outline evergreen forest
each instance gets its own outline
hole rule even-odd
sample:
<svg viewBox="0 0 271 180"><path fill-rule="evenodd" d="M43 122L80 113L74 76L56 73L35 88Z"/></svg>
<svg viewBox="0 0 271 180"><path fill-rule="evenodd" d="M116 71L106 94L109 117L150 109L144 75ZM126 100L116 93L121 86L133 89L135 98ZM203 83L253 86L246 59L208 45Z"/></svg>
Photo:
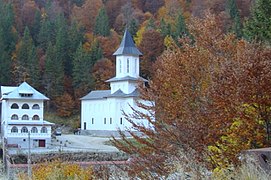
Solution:
<svg viewBox="0 0 271 180"><path fill-rule="evenodd" d="M133 128L141 132L145 137L129 131L136 143L132 142L121 132L122 141L113 138L112 144L135 159L126 169L133 178L152 179L167 178L181 169L195 175L195 179L202 179L209 171L225 180L228 172L233 172L232 168L240 165L240 154L246 149L271 147L271 0L78 0L0 0L0 85L16 86L25 81L51 99L46 107L48 112L54 112L65 118L79 113L80 105L80 98L92 90L109 89L109 84L104 82L115 75L115 57L112 55L119 46L124 30L128 28L137 46L143 55L140 59L140 68L141 76L149 80L147 88L139 86L140 96L143 100L155 102L155 105L138 104L147 114L135 110L133 115L125 115L127 120L133 124ZM154 129L137 124L132 120L146 118Z"/></svg>

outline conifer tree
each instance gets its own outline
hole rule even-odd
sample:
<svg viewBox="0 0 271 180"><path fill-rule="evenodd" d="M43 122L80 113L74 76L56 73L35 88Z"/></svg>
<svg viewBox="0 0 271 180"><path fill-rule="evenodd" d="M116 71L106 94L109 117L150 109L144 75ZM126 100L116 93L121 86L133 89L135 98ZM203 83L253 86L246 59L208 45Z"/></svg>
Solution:
<svg viewBox="0 0 271 180"><path fill-rule="evenodd" d="M174 34L173 32L173 37L176 42L178 42L179 39L185 36L188 36L189 34L188 29L187 29L184 17L182 13L179 13L177 18L176 19L176 23L175 27L176 26Z"/></svg>
<svg viewBox="0 0 271 180"><path fill-rule="evenodd" d="M106 12L106 9L105 8L101 8L97 17L96 18L94 30L94 32L96 35L100 35L105 37L110 35L110 30L108 16Z"/></svg>
<svg viewBox="0 0 271 180"><path fill-rule="evenodd" d="M0 67L0 80L1 84L10 84L12 80L11 78L12 74L12 64L11 55L15 48L16 35L13 30L12 32L12 28L14 21L14 16L13 9L11 4L7 4L2 0L0 0L0 62L1 60Z"/></svg>
<svg viewBox="0 0 271 180"><path fill-rule="evenodd" d="M93 85L93 79L90 72L93 64L93 62L91 62L91 59L84 50L81 43L80 43L74 55L73 62L73 85L75 89L81 89L82 93L86 93Z"/></svg>
<svg viewBox="0 0 271 180"><path fill-rule="evenodd" d="M236 1L237 0L228 0L228 12L230 16L230 17L232 20L232 25L231 29L235 35L239 38L241 38L242 34L242 28L240 16L240 13L237 6Z"/></svg>
<svg viewBox="0 0 271 180"><path fill-rule="evenodd" d="M252 14L250 18L245 22L244 27L244 37L250 41L254 40L264 42L270 44L271 42L271 0L256 0L256 1L252 9Z"/></svg>

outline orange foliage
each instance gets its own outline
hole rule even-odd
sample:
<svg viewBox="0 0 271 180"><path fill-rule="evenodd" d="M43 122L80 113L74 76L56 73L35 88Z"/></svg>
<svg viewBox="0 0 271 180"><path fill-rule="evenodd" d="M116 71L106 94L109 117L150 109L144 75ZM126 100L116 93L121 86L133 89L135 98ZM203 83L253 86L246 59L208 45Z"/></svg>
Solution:
<svg viewBox="0 0 271 180"><path fill-rule="evenodd" d="M127 120L133 124L133 128L143 133L143 138L132 131L128 131L139 145L135 145L127 140L125 135L121 133L123 141L113 140L114 144L121 150L136 157L131 162L129 172L133 175L148 179L157 177L166 176L175 171L176 161L183 166L185 170L194 172L201 179L200 169L205 167L211 169L220 165L214 158L207 147L214 146L219 149L221 157L225 158L228 164L238 164L238 153L248 148L263 147L270 144L271 134L270 130L271 124L270 120L271 94L271 52L270 47L264 47L258 44L251 44L243 40L238 40L232 34L224 35L220 18L207 12L204 19L194 19L189 27L195 42L191 43L188 39L182 39L182 47L173 46L159 57L155 65L154 74L148 89L140 87L141 99L149 101L154 101L156 105L137 104L150 113L148 114L135 110L133 114L126 116ZM153 127L138 125L136 119L146 118ZM155 117L156 121L152 122Z"/></svg>
<svg viewBox="0 0 271 180"><path fill-rule="evenodd" d="M109 88L109 83L106 83L105 81L113 77L115 71L115 67L113 63L108 59L104 59L97 61L94 66L92 72L93 76L95 80L95 89L104 90L110 89Z"/></svg>
<svg viewBox="0 0 271 180"><path fill-rule="evenodd" d="M74 110L75 103L71 95L65 92L62 96L58 97L55 99L55 103L57 108L57 114L62 117L67 117L71 116Z"/></svg>
<svg viewBox="0 0 271 180"><path fill-rule="evenodd" d="M72 17L76 19L81 25L87 29L87 31L92 32L92 31L94 27L96 17L98 14L99 10L103 5L102 0L86 0L82 7L80 7L74 6L72 12Z"/></svg>

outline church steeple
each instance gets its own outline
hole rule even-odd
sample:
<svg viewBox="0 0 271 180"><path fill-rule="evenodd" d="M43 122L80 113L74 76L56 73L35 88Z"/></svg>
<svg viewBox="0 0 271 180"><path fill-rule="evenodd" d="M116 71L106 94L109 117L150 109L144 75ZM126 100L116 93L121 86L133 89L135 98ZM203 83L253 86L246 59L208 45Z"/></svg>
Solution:
<svg viewBox="0 0 271 180"><path fill-rule="evenodd" d="M110 82L111 91L111 95L119 90L125 94L129 94L135 91L135 90L137 86L137 80L140 79L145 80L139 76L139 63L139 56L143 54L138 50L138 49L135 44L131 35L127 29L126 29L119 47L113 55L117 56L116 57L116 75L115 77L108 80L105 82Z"/></svg>
<svg viewBox="0 0 271 180"><path fill-rule="evenodd" d="M135 45L135 44L131 35L127 29L125 29L124 35L122 39L121 43L119 47L115 52L113 55L133 55L137 56L142 55L142 54Z"/></svg>

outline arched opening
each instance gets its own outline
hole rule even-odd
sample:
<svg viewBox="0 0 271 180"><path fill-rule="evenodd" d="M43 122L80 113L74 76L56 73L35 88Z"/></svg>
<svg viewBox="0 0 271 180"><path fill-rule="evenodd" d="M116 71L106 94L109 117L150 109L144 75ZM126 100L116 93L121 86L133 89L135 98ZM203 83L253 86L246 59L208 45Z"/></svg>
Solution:
<svg viewBox="0 0 271 180"><path fill-rule="evenodd" d="M25 103L25 104L22 105L22 109L29 109L29 105Z"/></svg>
<svg viewBox="0 0 271 180"><path fill-rule="evenodd" d="M27 115L23 115L22 118L22 120L29 120L29 116Z"/></svg>
<svg viewBox="0 0 271 180"><path fill-rule="evenodd" d="M40 109L40 106L38 104L34 104L32 107L32 109Z"/></svg>
<svg viewBox="0 0 271 180"><path fill-rule="evenodd" d="M18 118L19 120L18 115L14 114L11 116L11 120L18 120Z"/></svg>
<svg viewBox="0 0 271 180"><path fill-rule="evenodd" d="M42 127L41 129L41 133L47 133L47 128L46 127Z"/></svg>
<svg viewBox="0 0 271 180"><path fill-rule="evenodd" d="M28 131L27 127L22 127L21 132L22 133L28 133Z"/></svg>
<svg viewBox="0 0 271 180"><path fill-rule="evenodd" d="M32 118L32 120L40 120L39 116L38 115L34 115Z"/></svg>
<svg viewBox="0 0 271 180"><path fill-rule="evenodd" d="M38 129L36 127L32 127L31 132L32 133L38 133Z"/></svg>
<svg viewBox="0 0 271 180"><path fill-rule="evenodd" d="M11 109L19 109L19 108L18 104L14 103L11 105Z"/></svg>
<svg viewBox="0 0 271 180"><path fill-rule="evenodd" d="M11 130L11 133L18 133L18 128L15 126L13 126Z"/></svg>

